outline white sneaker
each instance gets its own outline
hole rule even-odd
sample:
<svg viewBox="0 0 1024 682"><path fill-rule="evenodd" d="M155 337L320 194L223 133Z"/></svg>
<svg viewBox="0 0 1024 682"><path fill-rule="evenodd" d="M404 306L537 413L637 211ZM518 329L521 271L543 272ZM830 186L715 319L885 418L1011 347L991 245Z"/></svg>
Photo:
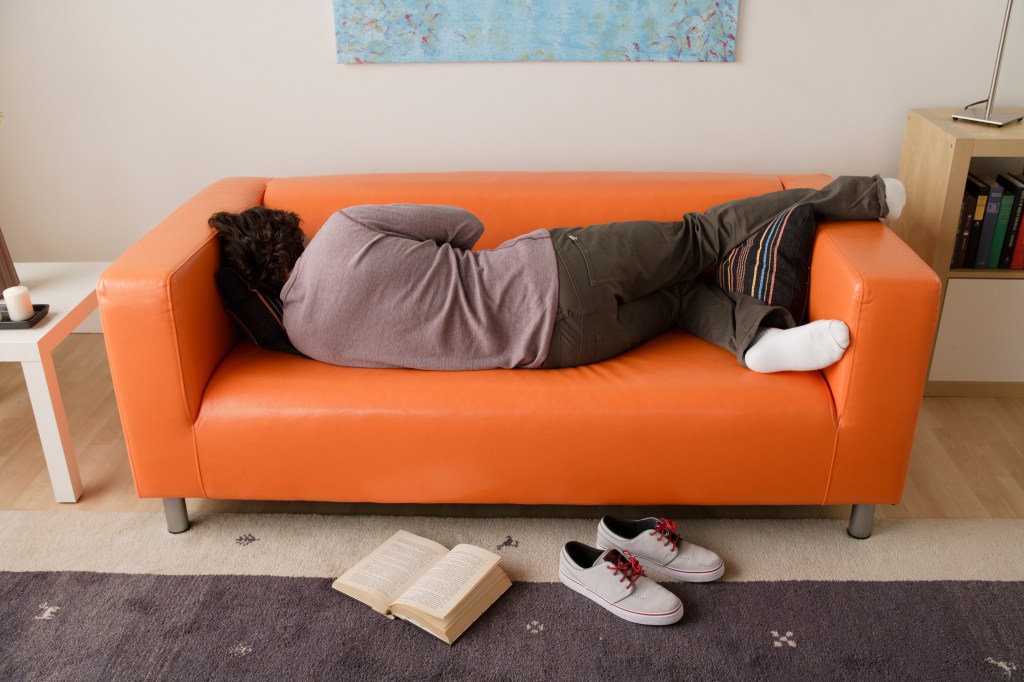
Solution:
<svg viewBox="0 0 1024 682"><path fill-rule="evenodd" d="M576 541L570 541L563 547L560 558L559 575L561 582L619 617L631 622L648 625L667 625L679 621L683 615L683 604L677 596L643 574L643 568L638 561L627 552L621 553L617 550L600 550Z"/></svg>
<svg viewBox="0 0 1024 682"><path fill-rule="evenodd" d="M598 524L597 543L599 548L627 551L636 557L644 567L669 577L688 582L709 582L721 578L724 573L724 562L718 554L682 539L678 534L676 524L672 520L650 517L638 520L627 520L605 515Z"/></svg>

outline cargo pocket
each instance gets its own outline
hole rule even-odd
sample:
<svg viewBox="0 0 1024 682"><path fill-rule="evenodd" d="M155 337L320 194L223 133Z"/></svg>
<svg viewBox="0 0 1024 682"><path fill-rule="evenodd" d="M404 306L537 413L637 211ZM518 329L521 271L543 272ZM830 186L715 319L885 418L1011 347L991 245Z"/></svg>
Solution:
<svg viewBox="0 0 1024 682"><path fill-rule="evenodd" d="M585 263L590 284L594 286L603 284L629 282L637 278L640 272L639 259L631 243L621 235L609 230L598 230L582 229L574 233L567 235L580 251Z"/></svg>

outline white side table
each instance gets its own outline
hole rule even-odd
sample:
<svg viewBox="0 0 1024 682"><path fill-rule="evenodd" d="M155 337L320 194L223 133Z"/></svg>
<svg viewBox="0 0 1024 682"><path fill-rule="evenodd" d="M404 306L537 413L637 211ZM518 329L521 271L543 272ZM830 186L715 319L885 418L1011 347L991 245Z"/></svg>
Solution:
<svg viewBox="0 0 1024 682"><path fill-rule="evenodd" d="M49 304L49 314L34 327L27 329L0 329L0 361L21 363L55 497L58 502L76 502L82 493L82 484L52 358L52 351L97 307L96 286L99 276L110 264L102 262L15 263L16 269L22 285L29 288L32 304Z"/></svg>

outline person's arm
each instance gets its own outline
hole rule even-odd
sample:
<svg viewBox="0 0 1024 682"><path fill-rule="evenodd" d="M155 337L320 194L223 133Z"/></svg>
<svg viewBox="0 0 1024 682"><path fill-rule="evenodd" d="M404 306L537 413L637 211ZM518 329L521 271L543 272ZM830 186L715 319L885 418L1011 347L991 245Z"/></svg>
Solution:
<svg viewBox="0 0 1024 682"><path fill-rule="evenodd" d="M348 208L341 211L344 216L368 229L385 234L423 241L431 240L440 243L448 243L460 249L470 249L478 241L484 230L483 224L475 215L461 208L450 206L410 204L393 204L389 205L365 205Z"/></svg>

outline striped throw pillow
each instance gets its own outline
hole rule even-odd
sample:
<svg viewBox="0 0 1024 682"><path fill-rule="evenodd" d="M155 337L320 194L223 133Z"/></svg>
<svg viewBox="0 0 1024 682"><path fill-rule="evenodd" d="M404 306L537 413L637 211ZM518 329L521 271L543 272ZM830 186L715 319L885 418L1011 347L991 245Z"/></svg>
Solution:
<svg viewBox="0 0 1024 682"><path fill-rule="evenodd" d="M771 305L783 307L790 312L796 325L802 324L806 316L809 287L810 265L816 227L813 208L810 204L800 204L784 211L771 219L757 232L733 250L717 267L717 282L723 290L745 294Z"/></svg>

